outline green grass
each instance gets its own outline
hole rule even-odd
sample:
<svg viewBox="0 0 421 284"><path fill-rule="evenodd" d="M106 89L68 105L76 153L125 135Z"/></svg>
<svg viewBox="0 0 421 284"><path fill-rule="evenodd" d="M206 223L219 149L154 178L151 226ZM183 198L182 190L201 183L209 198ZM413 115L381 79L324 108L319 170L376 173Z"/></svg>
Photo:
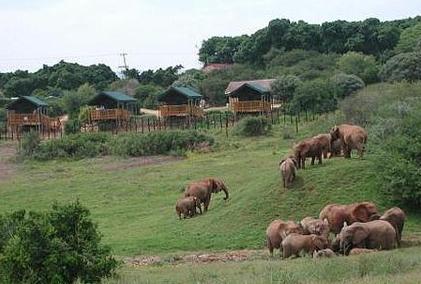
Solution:
<svg viewBox="0 0 421 284"><path fill-rule="evenodd" d="M353 159L347 160L340 158L328 160L321 166L311 166L300 172L294 187L286 191L282 188L277 166L280 157L288 152L294 140L284 140L278 125L271 137L251 138L224 137L224 133L219 133L216 152L206 154L190 154L187 159L164 164L108 171L103 168L111 163L125 164L124 160L111 157L73 161L27 162L20 166L15 178L0 182L0 213L23 208L31 210L46 210L55 201L63 203L77 199L91 210L93 216L104 236L104 241L112 247L116 255L160 254L174 252L263 248L265 240L264 232L269 222L276 218L299 220L306 216L317 216L323 206L331 202L347 203L366 200L374 201L383 209L388 206L378 192L375 180L376 173L369 156L364 160ZM223 194L214 195L208 213L193 219L179 221L175 213L174 206L184 187L189 181L202 178L208 176L222 177L227 183L231 198L227 201L222 200ZM421 221L414 215L410 215L404 235L421 230ZM300 136L309 135L317 126L300 129Z"/></svg>
<svg viewBox="0 0 421 284"><path fill-rule="evenodd" d="M380 252L364 255L314 260L308 257L284 261L277 259L255 260L240 262L201 264L168 265L141 267L124 267L120 270L118 278L107 280L106 284L117 283L291 283L414 283L418 283L421 276L421 247Z"/></svg>

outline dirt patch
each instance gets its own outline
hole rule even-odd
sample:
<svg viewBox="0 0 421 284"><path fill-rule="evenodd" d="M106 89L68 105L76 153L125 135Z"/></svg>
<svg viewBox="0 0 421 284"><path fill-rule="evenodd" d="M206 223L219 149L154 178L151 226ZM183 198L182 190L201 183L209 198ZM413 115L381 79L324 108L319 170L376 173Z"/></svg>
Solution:
<svg viewBox="0 0 421 284"><path fill-rule="evenodd" d="M16 171L16 164L11 160L15 157L16 153L16 144L10 143L3 143L5 144L0 144L0 182L1 182L8 179L13 176Z"/></svg>
<svg viewBox="0 0 421 284"><path fill-rule="evenodd" d="M109 171L123 170L133 168L150 165L159 165L181 160L183 159L182 157L170 156L143 156L145 157L140 157L130 158L123 160L109 161L109 163L104 166L104 170Z"/></svg>
<svg viewBox="0 0 421 284"><path fill-rule="evenodd" d="M164 264L178 265L179 264L189 263L204 264L215 262L238 262L245 261L253 259L261 259L267 257L267 253L263 250L237 250L235 251L224 252L216 253L202 253L190 254L182 256L162 257L156 256L152 256L125 258L123 260L127 265L136 266L161 265Z"/></svg>

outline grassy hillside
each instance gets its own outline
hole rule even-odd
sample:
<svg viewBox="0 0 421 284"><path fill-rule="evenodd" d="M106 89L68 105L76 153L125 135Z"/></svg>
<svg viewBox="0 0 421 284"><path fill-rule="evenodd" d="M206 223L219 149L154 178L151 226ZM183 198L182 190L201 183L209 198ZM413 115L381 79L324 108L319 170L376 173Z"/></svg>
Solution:
<svg viewBox="0 0 421 284"><path fill-rule="evenodd" d="M355 159L347 160L340 158L328 160L321 166L309 166L305 171L300 171L295 186L289 190L283 190L277 168L279 157L287 153L294 140L282 138L282 126L276 126L272 136L249 139L233 137L225 138L224 133L216 133L218 143L215 152L206 154L192 154L185 160L131 168L128 161L111 157L75 161L29 162L20 166L13 179L0 182L1 213L21 208L37 210L47 209L54 201L63 203L77 198L90 209L102 232L106 243L111 245L117 255L155 254L173 252L207 250L222 250L263 247L265 227L273 219L278 218L299 220L306 216L316 216L325 204L333 202L346 203L365 200L375 201L382 209L388 205L378 192L375 180L376 171L373 167L370 155L364 160ZM208 213L196 218L178 221L173 205L187 182L207 176L218 176L225 179L231 194L229 201L222 200L223 194L214 196ZM318 129L326 128L328 123L319 120L301 128L299 135L304 136L316 133ZM405 233L421 231L421 221L411 214Z"/></svg>

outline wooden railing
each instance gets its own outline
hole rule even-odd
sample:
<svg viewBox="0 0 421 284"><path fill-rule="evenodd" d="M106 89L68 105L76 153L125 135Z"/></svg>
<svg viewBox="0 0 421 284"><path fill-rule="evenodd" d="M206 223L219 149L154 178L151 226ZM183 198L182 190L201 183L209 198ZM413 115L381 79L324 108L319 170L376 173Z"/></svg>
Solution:
<svg viewBox="0 0 421 284"><path fill-rule="evenodd" d="M94 109L89 111L89 116L91 121L112 120L128 120L130 116L130 112L126 110L122 109L100 109L98 110Z"/></svg>
<svg viewBox="0 0 421 284"><path fill-rule="evenodd" d="M230 106L232 111L237 112L243 113L252 112L270 112L271 110L271 103L266 101L256 100L254 101L237 101L231 102Z"/></svg>
<svg viewBox="0 0 421 284"><path fill-rule="evenodd" d="M159 106L159 116L163 117L178 116L186 116L190 115L191 116L195 116L199 117L204 115L204 113L203 109L197 106L191 105L186 105L188 104L184 105L165 105Z"/></svg>
<svg viewBox="0 0 421 284"><path fill-rule="evenodd" d="M31 113L24 114L18 113L8 113L7 118L7 122L8 126L12 127L23 126L42 126L46 128L53 129L59 129L61 126L60 120L57 118L53 118L43 114Z"/></svg>

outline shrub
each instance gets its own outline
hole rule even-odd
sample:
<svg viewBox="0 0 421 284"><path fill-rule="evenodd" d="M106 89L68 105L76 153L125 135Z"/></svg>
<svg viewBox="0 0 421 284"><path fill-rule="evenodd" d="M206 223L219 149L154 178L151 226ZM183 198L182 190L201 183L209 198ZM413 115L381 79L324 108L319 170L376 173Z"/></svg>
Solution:
<svg viewBox="0 0 421 284"><path fill-rule="evenodd" d="M107 144L110 139L110 135L105 133L81 133L79 134L67 135L60 139L50 140L43 143L37 148L33 155L34 158L40 160L47 160L61 158L74 158L79 159L84 158L95 157L100 155L104 155L108 153L108 148Z"/></svg>
<svg viewBox="0 0 421 284"><path fill-rule="evenodd" d="M24 135L19 148L19 155L22 157L32 157L35 152L38 148L40 144L40 140L39 133L35 131L31 131L29 132L24 134Z"/></svg>
<svg viewBox="0 0 421 284"><path fill-rule="evenodd" d="M113 275L119 263L111 255L110 248L101 244L101 236L97 230L97 226L90 218L89 210L80 205L79 201L65 206L54 205L49 213L43 214L31 212L27 214L23 211L19 211L7 216L0 218L0 225L2 229L0 252L2 256L0 260L0 276L3 283L74 283L78 281L84 283L100 283L102 278L109 277ZM8 234L3 234L6 228Z"/></svg>
<svg viewBox="0 0 421 284"><path fill-rule="evenodd" d="M281 76L275 80L272 84L272 88L273 94L283 101L288 101L292 99L294 95L296 90L301 83L301 81L298 77L291 75L284 75L286 76Z"/></svg>
<svg viewBox="0 0 421 284"><path fill-rule="evenodd" d="M378 82L378 77L377 75L379 70L375 58L371 55L364 55L363 53L353 52L348 52L339 59L337 64L339 69L345 73L349 74L353 74L361 78L364 82L368 84Z"/></svg>
<svg viewBox="0 0 421 284"><path fill-rule="evenodd" d="M187 131L174 130L174 131L153 132L146 134L128 134L117 136L114 140L111 147L114 154L125 156L139 156L165 154L179 154L185 151L194 149L197 145L205 143L211 145L215 142L213 138L200 132L191 130Z"/></svg>
<svg viewBox="0 0 421 284"><path fill-rule="evenodd" d="M337 74L331 78L331 82L335 91L336 96L340 98L343 98L365 87L365 85L362 79L355 75L351 75L342 73L338 73L340 74Z"/></svg>
<svg viewBox="0 0 421 284"><path fill-rule="evenodd" d="M64 126L64 130L65 134L74 134L80 132L81 124L79 120L79 119L75 118L77 119L70 119L66 122Z"/></svg>
<svg viewBox="0 0 421 284"><path fill-rule="evenodd" d="M271 125L268 120L264 117L247 117L242 119L241 119L234 129L234 133L237 135L244 136L258 136L265 135L269 133L271 129Z"/></svg>
<svg viewBox="0 0 421 284"><path fill-rule="evenodd" d="M381 78L386 81L399 81L406 80L412 82L412 81L421 80L421 51L419 52L412 52L399 54L391 58L384 64L380 74Z"/></svg>

